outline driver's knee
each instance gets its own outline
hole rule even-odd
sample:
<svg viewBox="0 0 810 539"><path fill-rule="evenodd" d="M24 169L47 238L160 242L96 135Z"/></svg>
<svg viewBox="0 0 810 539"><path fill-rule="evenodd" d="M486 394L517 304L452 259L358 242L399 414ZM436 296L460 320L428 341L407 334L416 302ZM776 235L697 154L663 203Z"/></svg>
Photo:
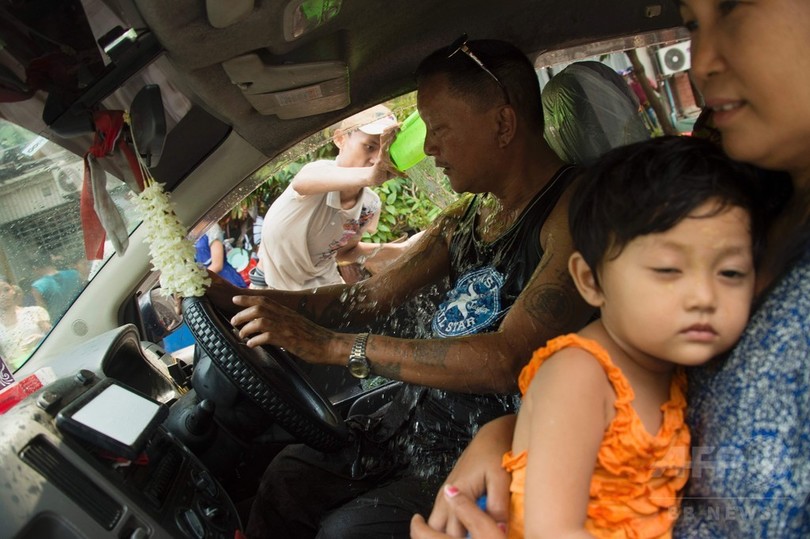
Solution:
<svg viewBox="0 0 810 539"><path fill-rule="evenodd" d="M283 449L269 464L264 473L250 511L248 527L248 537L287 537L294 538L315 536L318 522L333 508L341 506L369 487L346 476L343 470L351 468L340 453L324 453L302 445L292 445Z"/></svg>
<svg viewBox="0 0 810 539"><path fill-rule="evenodd" d="M383 486L362 494L328 514L322 519L318 539L327 539L350 538L354 539L399 538L410 538L410 522L413 514L429 512L438 487L415 476L406 475Z"/></svg>
<svg viewBox="0 0 810 539"><path fill-rule="evenodd" d="M295 488L299 483L295 477L290 474L279 474L265 473L251 507L246 528L246 534L249 539L260 539L276 537L284 537L297 538L314 537L317 530L313 523L313 516Z"/></svg>
<svg viewBox="0 0 810 539"><path fill-rule="evenodd" d="M413 513L401 507L375 505L356 500L361 503L351 503L332 512L321 522L321 527L315 539L379 539L383 538L400 539L408 539L410 535L410 520Z"/></svg>

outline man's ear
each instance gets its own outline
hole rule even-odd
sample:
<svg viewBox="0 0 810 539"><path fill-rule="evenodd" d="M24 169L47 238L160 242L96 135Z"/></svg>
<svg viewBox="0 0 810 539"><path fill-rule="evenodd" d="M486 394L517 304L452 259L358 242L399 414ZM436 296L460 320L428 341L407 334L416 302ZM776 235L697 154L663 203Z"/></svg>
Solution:
<svg viewBox="0 0 810 539"><path fill-rule="evenodd" d="M570 256L568 265L569 271L580 294L587 303L594 307L601 308L604 303L604 298L600 288L597 283L595 273L586 262L580 253L577 251Z"/></svg>
<svg viewBox="0 0 810 539"><path fill-rule="evenodd" d="M341 150L348 136L348 134L342 129L337 129L333 135L333 142L338 149Z"/></svg>
<svg viewBox="0 0 810 539"><path fill-rule="evenodd" d="M516 130L517 120L514 109L510 106L501 106L498 111L497 121L498 123L498 143L501 148L505 147L514 139Z"/></svg>

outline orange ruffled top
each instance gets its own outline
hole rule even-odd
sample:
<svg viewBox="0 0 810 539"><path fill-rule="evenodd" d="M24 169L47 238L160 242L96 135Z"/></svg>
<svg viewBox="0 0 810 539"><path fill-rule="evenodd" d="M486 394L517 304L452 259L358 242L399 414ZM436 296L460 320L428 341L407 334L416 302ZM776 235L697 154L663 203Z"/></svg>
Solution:
<svg viewBox="0 0 810 539"><path fill-rule="evenodd" d="M537 350L519 376L519 388L524 395L537 371L545 360L558 351L567 347L579 347L589 352L602 365L617 395L615 403L616 414L606 430L597 458L591 483L585 528L597 538L669 538L680 507L680 491L688 480L690 436L684 420L686 377L680 368L673 377L669 400L662 406L663 422L656 436L649 435L632 405L635 394L622 372L613 363L607 352L596 342L571 333L549 341L545 347ZM503 467L512 474L509 539L523 537L524 501L527 455L525 451L515 456L508 452L503 456Z"/></svg>

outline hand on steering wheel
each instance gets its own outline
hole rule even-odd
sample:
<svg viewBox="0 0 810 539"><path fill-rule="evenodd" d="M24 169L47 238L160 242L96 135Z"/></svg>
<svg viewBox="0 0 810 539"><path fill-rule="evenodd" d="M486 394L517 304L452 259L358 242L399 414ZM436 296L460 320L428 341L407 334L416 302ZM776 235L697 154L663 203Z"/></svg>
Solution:
<svg viewBox="0 0 810 539"><path fill-rule="evenodd" d="M290 354L283 349L271 346L259 346L260 342L254 342L253 347L246 346L235 330L212 305L207 296L183 299L184 319L198 343L216 366L244 393L258 406L286 430L308 445L323 450L334 450L346 444L349 439L349 432L344 422L335 411L330 402L316 391ZM265 319L257 325L269 331L269 322Z"/></svg>

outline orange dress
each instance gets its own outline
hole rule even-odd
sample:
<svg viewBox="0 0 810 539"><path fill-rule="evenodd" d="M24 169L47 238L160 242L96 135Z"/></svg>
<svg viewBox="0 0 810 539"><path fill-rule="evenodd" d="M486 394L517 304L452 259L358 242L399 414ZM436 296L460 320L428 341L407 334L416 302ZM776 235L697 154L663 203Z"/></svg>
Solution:
<svg viewBox="0 0 810 539"><path fill-rule="evenodd" d="M598 454L591 483L585 528L597 538L669 538L680 507L680 491L688 479L690 439L688 428L684 422L686 378L680 368L673 377L669 400L662 406L663 418L661 427L656 436L649 435L632 405L634 392L619 368L614 365L607 352L597 342L569 334L550 340L545 347L537 350L519 376L519 387L524 396L537 370L548 357L565 347L579 347L589 352L602 365L617 395L615 403L616 414L605 432ZM523 538L524 501L527 455L525 451L515 456L509 452L503 456L503 467L512 474L509 539Z"/></svg>

